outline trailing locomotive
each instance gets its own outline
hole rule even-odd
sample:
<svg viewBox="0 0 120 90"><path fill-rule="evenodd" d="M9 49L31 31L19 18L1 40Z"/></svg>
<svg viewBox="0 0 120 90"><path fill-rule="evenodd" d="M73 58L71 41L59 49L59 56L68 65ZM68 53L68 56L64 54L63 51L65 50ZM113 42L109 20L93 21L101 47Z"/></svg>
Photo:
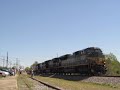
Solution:
<svg viewBox="0 0 120 90"><path fill-rule="evenodd" d="M54 58L52 60L48 60L42 63L40 63L35 66L34 67L34 72L36 72L36 74L45 73L55 73L64 74L68 73L70 74L74 73L85 74L96 75L100 74L104 74L106 73L105 60L105 56L103 54L101 49L99 48L94 47L90 47L79 51L77 51L72 54L67 54L60 57Z"/></svg>

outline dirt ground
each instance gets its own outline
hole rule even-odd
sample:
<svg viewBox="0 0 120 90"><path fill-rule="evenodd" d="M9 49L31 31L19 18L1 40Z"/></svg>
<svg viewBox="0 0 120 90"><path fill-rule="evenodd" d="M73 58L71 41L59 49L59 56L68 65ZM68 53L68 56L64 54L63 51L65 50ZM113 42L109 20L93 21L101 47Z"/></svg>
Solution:
<svg viewBox="0 0 120 90"><path fill-rule="evenodd" d="M7 76L7 77L0 79L0 90L17 90L17 76Z"/></svg>

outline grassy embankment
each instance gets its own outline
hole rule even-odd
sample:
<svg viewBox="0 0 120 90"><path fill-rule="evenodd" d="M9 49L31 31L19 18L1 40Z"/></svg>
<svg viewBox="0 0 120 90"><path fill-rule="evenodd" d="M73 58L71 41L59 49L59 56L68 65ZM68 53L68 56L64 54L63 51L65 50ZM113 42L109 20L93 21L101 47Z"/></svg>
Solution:
<svg viewBox="0 0 120 90"><path fill-rule="evenodd" d="M18 90L33 90L31 89L33 87L33 83L31 81L28 80L28 76L23 74L22 75L18 75L18 77L17 77L17 85L18 85ZM28 84L26 85L26 84ZM27 86L27 85L29 85Z"/></svg>
<svg viewBox="0 0 120 90"><path fill-rule="evenodd" d="M73 81L61 79L55 78L46 77L40 76L35 76L35 78L47 83L49 83L51 85L57 86L66 90L119 90L120 88L120 87L116 87L106 84L101 84L89 83L78 81Z"/></svg>

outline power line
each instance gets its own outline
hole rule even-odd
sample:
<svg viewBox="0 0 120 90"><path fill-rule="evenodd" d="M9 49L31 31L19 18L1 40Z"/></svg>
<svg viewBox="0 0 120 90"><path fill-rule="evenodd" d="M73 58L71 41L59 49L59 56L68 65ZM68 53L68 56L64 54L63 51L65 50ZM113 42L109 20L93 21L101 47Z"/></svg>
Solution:
<svg viewBox="0 0 120 90"><path fill-rule="evenodd" d="M0 66L9 68L10 66L10 68L14 66L18 69L20 68L20 60L17 59L19 58L13 57L9 57L9 54L8 51L6 56L4 56L0 54ZM6 58L5 59L5 57L6 57ZM11 60L11 61L10 62L10 60Z"/></svg>
<svg viewBox="0 0 120 90"><path fill-rule="evenodd" d="M6 63L6 67L8 67L8 51L7 53L7 58Z"/></svg>

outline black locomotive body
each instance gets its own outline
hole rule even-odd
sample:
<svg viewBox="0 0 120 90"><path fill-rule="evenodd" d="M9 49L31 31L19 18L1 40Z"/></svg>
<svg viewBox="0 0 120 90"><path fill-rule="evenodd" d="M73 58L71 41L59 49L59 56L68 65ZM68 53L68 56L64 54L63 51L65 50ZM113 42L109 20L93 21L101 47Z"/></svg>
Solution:
<svg viewBox="0 0 120 90"><path fill-rule="evenodd" d="M105 63L105 58L100 48L92 47L88 48L86 48L86 49L74 52L71 56L71 54L67 54L60 57L55 58L51 60L48 60L42 63L40 63L37 65L36 66L35 70L36 70L35 72L39 73L37 74L44 73L52 73L65 74L67 73L71 74L75 73L84 74L105 74L106 70Z"/></svg>

